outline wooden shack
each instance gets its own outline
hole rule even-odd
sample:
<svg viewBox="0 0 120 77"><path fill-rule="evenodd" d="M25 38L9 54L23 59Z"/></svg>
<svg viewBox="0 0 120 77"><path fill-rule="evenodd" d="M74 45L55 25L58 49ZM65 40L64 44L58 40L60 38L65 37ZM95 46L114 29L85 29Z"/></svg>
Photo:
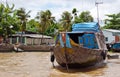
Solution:
<svg viewBox="0 0 120 77"><path fill-rule="evenodd" d="M9 38L10 40L10 44L14 44L21 43L24 45L35 45L48 44L54 44L54 39L50 36L43 35L37 34L13 34L15 35L11 35L13 36Z"/></svg>

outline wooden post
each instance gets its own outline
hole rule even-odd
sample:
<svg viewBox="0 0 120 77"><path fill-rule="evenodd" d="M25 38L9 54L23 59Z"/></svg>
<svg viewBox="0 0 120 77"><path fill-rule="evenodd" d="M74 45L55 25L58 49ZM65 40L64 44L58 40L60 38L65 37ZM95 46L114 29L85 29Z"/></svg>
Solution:
<svg viewBox="0 0 120 77"><path fill-rule="evenodd" d="M19 43L19 37L15 38L17 39L17 43Z"/></svg>
<svg viewBox="0 0 120 77"><path fill-rule="evenodd" d="M32 37L32 44L33 46L34 39Z"/></svg>
<svg viewBox="0 0 120 77"><path fill-rule="evenodd" d="M10 39L10 44L12 44L12 36Z"/></svg>
<svg viewBox="0 0 120 77"><path fill-rule="evenodd" d="M25 40L24 45L27 45L26 40L27 42L27 37L25 37L24 42Z"/></svg>

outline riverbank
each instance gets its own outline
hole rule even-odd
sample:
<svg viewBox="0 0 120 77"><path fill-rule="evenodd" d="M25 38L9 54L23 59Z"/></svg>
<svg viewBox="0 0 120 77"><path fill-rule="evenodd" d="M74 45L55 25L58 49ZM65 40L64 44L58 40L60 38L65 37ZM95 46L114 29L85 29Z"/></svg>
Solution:
<svg viewBox="0 0 120 77"><path fill-rule="evenodd" d="M16 51L20 52L18 51L20 50L25 52L26 51L50 51L52 47L53 46L45 45L19 45L7 44L4 44L0 45L0 52L5 52Z"/></svg>

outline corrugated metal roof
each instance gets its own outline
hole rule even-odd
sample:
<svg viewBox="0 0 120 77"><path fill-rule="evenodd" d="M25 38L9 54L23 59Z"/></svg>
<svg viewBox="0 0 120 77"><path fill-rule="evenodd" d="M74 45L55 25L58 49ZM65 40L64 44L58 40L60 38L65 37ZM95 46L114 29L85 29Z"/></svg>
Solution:
<svg viewBox="0 0 120 77"><path fill-rule="evenodd" d="M48 39L53 37L44 35L36 34L22 34L23 37L27 37L34 38L48 38ZM11 36L21 36L21 34L14 34Z"/></svg>
<svg viewBox="0 0 120 77"><path fill-rule="evenodd" d="M99 32L100 30L97 22L89 22L85 23L81 23L73 24L72 27L72 32L78 31L81 32Z"/></svg>
<svg viewBox="0 0 120 77"><path fill-rule="evenodd" d="M117 35L120 36L120 30L110 29L105 29L102 31L107 31L112 33L114 37L115 36Z"/></svg>
<svg viewBox="0 0 120 77"><path fill-rule="evenodd" d="M102 31L106 30L104 31L115 32L116 33L117 32L118 33L119 32L120 34L120 30L110 29L105 29Z"/></svg>

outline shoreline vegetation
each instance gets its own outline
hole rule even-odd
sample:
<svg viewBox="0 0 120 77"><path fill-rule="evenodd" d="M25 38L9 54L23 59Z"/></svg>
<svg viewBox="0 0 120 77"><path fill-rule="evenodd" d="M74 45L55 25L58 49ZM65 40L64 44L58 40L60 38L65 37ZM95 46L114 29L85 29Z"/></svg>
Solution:
<svg viewBox="0 0 120 77"><path fill-rule="evenodd" d="M21 43L23 38L24 39L23 35L24 35L26 31L28 31L43 35L47 35L52 37L55 38L55 36L59 33L57 32L71 31L72 27L73 24L75 23L90 22L94 22L94 18L91 16L90 11L83 11L79 13L77 9L75 8L73 8L71 12L65 10L61 15L61 17L57 22L56 17L53 16L51 11L49 9L47 10L38 11L35 18L29 20L31 11L29 11L27 12L25 8L21 8L17 9L13 8L15 7L14 3L11 7L6 1L6 4L4 4L0 3L0 43L1 44L1 38L4 42L5 41L13 35L17 33L21 33L20 36L21 37L20 41ZM109 18L107 19L105 19L105 27L103 28L110 29L118 29L118 31L120 27L119 22L120 17L120 13L116 13L118 14L105 15ZM0 51L1 50L2 50L4 46L5 50L9 49L7 50L13 50L14 46L10 45L6 46L2 45L0 45ZM46 50L47 48L42 47ZM43 42L43 39L40 41ZM34 46L33 48L35 48Z"/></svg>
<svg viewBox="0 0 120 77"><path fill-rule="evenodd" d="M23 33L21 35L25 33L25 31L29 31L34 32L36 33L50 36L55 37L56 34L55 31L71 31L72 26L74 23L91 22L95 22L95 21L89 10L88 11L84 11L80 12L75 8L72 9L72 11L66 11L66 10L61 14L61 18L57 20L56 20L57 18L56 17L52 15L52 13L49 9L47 10L38 11L36 14L35 18L31 19L28 18L32 17L30 15L31 11L29 11L27 12L25 8L21 8L17 9L13 8L15 7L14 3L11 7L6 1L6 4L2 4L1 2L0 7L0 36L4 37L4 41L6 39L13 34L17 33L15 32L19 32ZM120 27L119 28L119 23L120 13L116 14L106 15L110 18L109 19L105 19L105 27L103 28L115 29L119 29ZM114 23L113 21L114 19Z"/></svg>

